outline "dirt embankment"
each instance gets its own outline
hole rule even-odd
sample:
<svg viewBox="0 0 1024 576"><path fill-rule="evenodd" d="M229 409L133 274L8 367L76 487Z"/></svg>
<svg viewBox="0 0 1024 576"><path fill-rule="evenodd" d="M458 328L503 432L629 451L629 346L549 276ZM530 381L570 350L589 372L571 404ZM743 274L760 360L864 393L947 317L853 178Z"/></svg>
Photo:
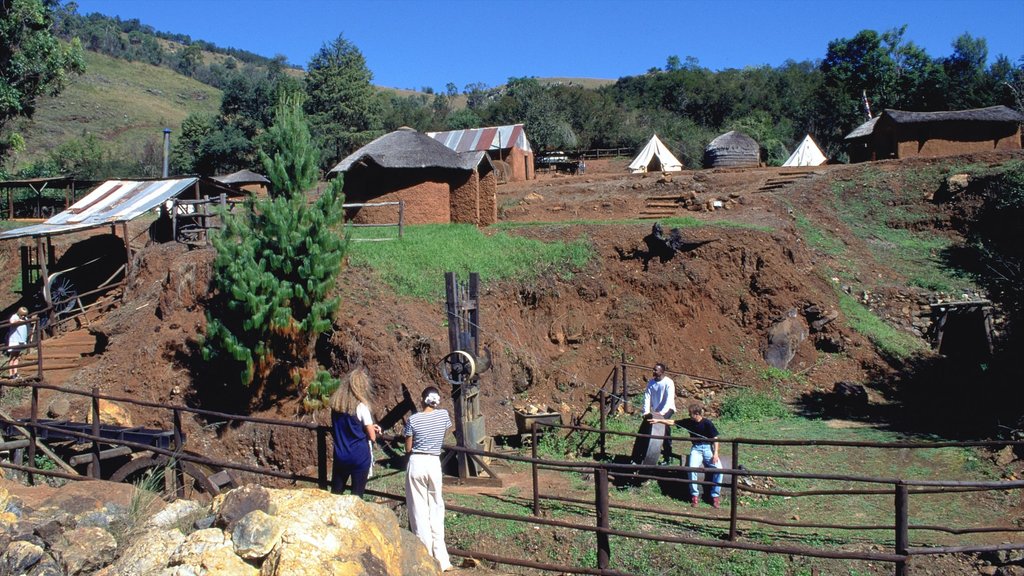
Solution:
<svg viewBox="0 0 1024 576"><path fill-rule="evenodd" d="M785 172L780 169L684 172L669 177L625 175L620 161L590 161L586 176L541 175L538 180L499 187L500 216L507 221L549 221L554 225L525 227L511 232L548 240L591 239L596 254L589 266L567 278L549 275L535 282L507 281L485 285L481 295L481 334L495 361L482 380L482 404L489 434L515 433L512 406L530 402L580 414L621 356L639 364L668 363L670 371L752 386L768 386L764 357L769 327L791 314L808 329L808 337L794 346L794 357L786 368L797 376L781 388L786 398L830 390L837 381L868 382L889 369L867 340L852 330L837 309L836 289L821 273L825 256L810 249L799 236L790 207L798 200L807 214L833 229L850 247L848 258L860 254L857 241L842 231L824 200L834 178L873 167L822 167L778 190L758 191ZM109 345L95 363L76 374L67 385L152 401L184 401L220 393L206 380L194 345L204 326L203 300L208 291L212 249L189 250L179 245L149 246L140 252L122 306L90 327L109 336ZM448 391L437 366L448 350L442 303L401 299L366 270L347 268L338 283L344 300L335 328L318 347L321 360L339 375L358 363L366 364L375 382L375 412L378 418L430 383ZM312 467L311 438L305 433L281 433L256 426L212 427L192 418L187 423L194 451L298 469ZM677 216L690 216L708 225L682 231L693 247L666 260L650 258L644 240L654 221L620 223L637 217L652 197L676 196L696 198L699 207L717 199L729 208L710 212L680 208ZM714 404L721 387L679 376L685 394ZM285 401L260 415L300 419L298 401ZM166 425L169 415L142 409L134 415L136 425ZM646 374L633 369L631 383L638 391ZM72 415L85 413L85 403L72 401ZM830 316L837 318L815 330L813 320ZM885 401L879 394L869 390L873 402ZM885 163L883 169L899 169L898 163ZM897 280L899 274L879 269Z"/></svg>

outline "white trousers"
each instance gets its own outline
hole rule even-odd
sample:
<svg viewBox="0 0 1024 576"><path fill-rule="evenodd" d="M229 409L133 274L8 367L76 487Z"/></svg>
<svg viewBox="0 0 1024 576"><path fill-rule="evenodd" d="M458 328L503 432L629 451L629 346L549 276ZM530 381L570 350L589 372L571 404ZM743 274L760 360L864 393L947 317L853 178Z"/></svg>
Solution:
<svg viewBox="0 0 1024 576"><path fill-rule="evenodd" d="M452 567L444 539L445 508L442 493L442 474L439 456L420 454L411 454L408 462L406 480L407 505L411 531L421 540L439 564L443 571Z"/></svg>

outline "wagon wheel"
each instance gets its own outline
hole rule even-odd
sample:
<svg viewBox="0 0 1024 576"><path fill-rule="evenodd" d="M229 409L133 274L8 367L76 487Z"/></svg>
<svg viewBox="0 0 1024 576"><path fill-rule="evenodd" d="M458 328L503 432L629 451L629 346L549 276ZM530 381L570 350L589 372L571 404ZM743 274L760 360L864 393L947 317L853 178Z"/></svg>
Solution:
<svg viewBox="0 0 1024 576"><path fill-rule="evenodd" d="M73 312L77 303L78 292L73 282L69 279L61 276L57 281L55 285L51 287L51 298L55 305L55 311L58 317L62 317Z"/></svg>
<svg viewBox="0 0 1024 576"><path fill-rule="evenodd" d="M136 458L123 465L111 475L110 480L116 482L125 482L134 484L140 488L147 489L157 492L166 500L174 500L178 495L178 483L174 469L171 465L172 459L163 455L153 455ZM181 497L191 500L207 501L220 492L219 487L210 480L211 473L203 466L187 461L181 461L183 480Z"/></svg>

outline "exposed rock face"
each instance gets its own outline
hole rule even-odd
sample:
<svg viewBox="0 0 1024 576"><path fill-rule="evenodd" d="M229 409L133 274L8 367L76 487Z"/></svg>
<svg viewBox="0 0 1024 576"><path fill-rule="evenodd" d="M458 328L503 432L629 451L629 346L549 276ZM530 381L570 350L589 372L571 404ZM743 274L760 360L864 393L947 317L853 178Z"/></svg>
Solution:
<svg viewBox="0 0 1024 576"><path fill-rule="evenodd" d="M795 309L788 311L785 318L771 327L768 332L768 344L764 356L766 363L778 369L786 369L796 354L800 345L808 336L808 330L802 318L799 317Z"/></svg>
<svg viewBox="0 0 1024 576"><path fill-rule="evenodd" d="M415 535L399 527L397 517L387 508L350 496L338 496L316 489L278 490L252 485L220 495L208 506L183 500L166 505L157 497L129 485L87 481L72 483L58 489L20 486L0 480L0 573L62 576L93 574L102 576L191 575L205 574L258 576L358 574L388 576L423 576L440 574L438 565Z"/></svg>

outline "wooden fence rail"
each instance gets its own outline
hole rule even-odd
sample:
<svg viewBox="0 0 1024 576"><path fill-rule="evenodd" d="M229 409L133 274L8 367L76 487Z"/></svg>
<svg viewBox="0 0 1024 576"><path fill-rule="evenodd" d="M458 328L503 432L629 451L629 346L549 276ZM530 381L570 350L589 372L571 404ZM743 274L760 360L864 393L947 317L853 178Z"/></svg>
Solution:
<svg viewBox="0 0 1024 576"><path fill-rule="evenodd" d="M911 524L910 497L916 493L971 490L1016 490L1024 488L1024 481L970 481L910 480L841 474L816 474L793 471L751 470L740 467L737 458L742 444L777 446L829 446L916 449L962 446L1024 445L1024 441L926 442L847 442L808 440L720 439L732 443L735 461L730 468L717 471L729 477L731 503L728 517L635 507L609 501L609 485L616 478L649 478L673 482L688 482L687 472L705 473L709 469L680 466L644 466L606 462L559 461L537 457L539 427L570 428L576 433L616 434L629 437L666 438L575 426L549 425L535 421L533 428L532 456L474 450L453 446L447 448L493 459L529 463L533 472L532 515L503 514L448 504L451 511L494 519L594 532L597 567L560 566L472 550L457 550L453 553L538 569L587 574L624 574L610 567L614 559L611 537L822 558L847 559L893 563L897 575L906 573L906 561L914 555L1024 549L1024 542L993 545L913 546L910 536L914 531L933 530L954 534L993 532L1020 533L1024 528L1013 526L953 527ZM69 433L90 444L91 477L101 477L100 443L120 445L169 457L173 473L180 475L183 462L236 470L258 476L328 486L328 427L311 422L286 421L211 411L182 405L151 402L100 393L96 388L86 392L23 379L0 387L31 387L31 413L27 423L0 416L0 422L25 427L29 434L29 466L0 461L0 467L26 472L32 482L38 474L70 479L85 479L63 470L39 470L34 467L34 448L38 432L57 429L39 419L39 391L48 390L87 397L96 424L100 399L167 410L176 441L172 449L101 437L95 427L89 432ZM767 477L862 483L881 487L874 489L812 490L800 495L845 495L866 493L892 496L893 523L852 525L781 521L739 514L736 507L740 492L749 489L736 482L740 477ZM315 434L317 477L298 473L201 456L187 452L181 414L223 421L250 422L265 425L307 430ZM757 523L785 528L888 531L893 535L891 551L865 552L741 541L737 522ZM613 510L728 523L727 539L717 539L621 530L614 528ZM539 469L577 470L594 476L593 501L540 493ZM588 524L543 518L543 501L574 503L589 511L595 522ZM369 493L402 500L405 496L369 490Z"/></svg>

